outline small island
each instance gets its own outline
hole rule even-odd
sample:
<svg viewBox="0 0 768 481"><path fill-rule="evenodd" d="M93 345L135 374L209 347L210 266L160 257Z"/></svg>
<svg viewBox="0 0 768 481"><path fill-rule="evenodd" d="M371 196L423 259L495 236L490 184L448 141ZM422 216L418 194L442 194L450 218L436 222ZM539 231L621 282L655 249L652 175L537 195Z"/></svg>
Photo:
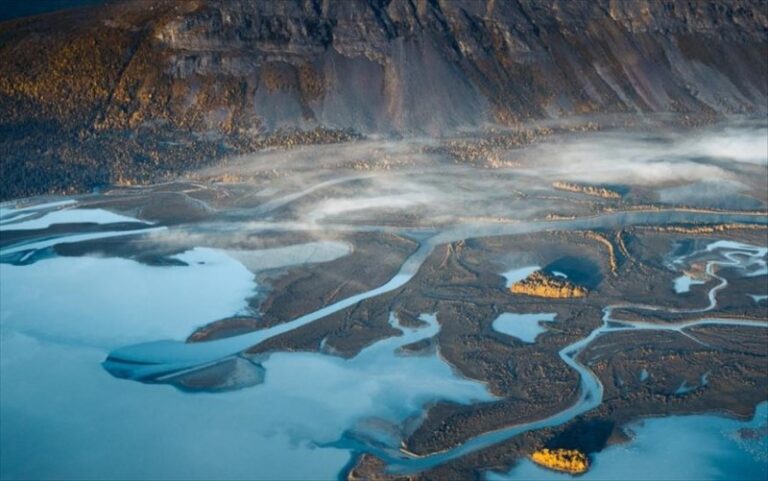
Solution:
<svg viewBox="0 0 768 481"><path fill-rule="evenodd" d="M515 283L510 287L510 291L515 294L522 294L531 296L551 298L578 298L585 297L589 291L585 288L574 284L564 279L556 278L548 275L542 271L535 271L524 279Z"/></svg>
<svg viewBox="0 0 768 481"><path fill-rule="evenodd" d="M589 468L589 464L587 456L580 451L567 449L548 449L544 448L536 451L531 454L531 460L539 465L552 470L572 474L584 474Z"/></svg>

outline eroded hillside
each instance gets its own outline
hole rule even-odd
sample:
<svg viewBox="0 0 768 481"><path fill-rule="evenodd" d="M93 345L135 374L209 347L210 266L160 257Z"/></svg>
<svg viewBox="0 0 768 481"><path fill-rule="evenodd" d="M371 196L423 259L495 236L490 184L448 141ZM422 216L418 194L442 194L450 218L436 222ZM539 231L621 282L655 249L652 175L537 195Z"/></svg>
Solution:
<svg viewBox="0 0 768 481"><path fill-rule="evenodd" d="M82 8L0 23L0 98L3 168L2 199L50 191L81 190L107 183L145 182L207 164L218 158L271 145L344 141L366 134L449 135L468 129L521 125L527 121L582 114L671 112L704 119L730 113L761 113L766 111L768 60L768 18L760 0L733 0L728 2L638 1L555 2L547 6L535 1L384 1L334 2L134 1Z"/></svg>

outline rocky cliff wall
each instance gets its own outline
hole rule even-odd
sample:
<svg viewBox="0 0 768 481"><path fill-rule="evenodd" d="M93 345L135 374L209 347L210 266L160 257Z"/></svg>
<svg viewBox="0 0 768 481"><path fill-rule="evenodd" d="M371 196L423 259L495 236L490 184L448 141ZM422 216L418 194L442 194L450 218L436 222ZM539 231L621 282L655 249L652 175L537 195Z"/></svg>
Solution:
<svg viewBox="0 0 768 481"><path fill-rule="evenodd" d="M0 23L0 127L15 173L33 152L47 152L50 134L66 132L70 143L146 131L160 136L187 133L259 138L284 128L350 130L363 134L446 135L459 131L578 114L671 112L707 116L732 113L764 113L768 108L768 16L762 0L590 0L506 0L369 0L353 1L303 0L266 2L228 0L148 1L138 0L70 10Z"/></svg>

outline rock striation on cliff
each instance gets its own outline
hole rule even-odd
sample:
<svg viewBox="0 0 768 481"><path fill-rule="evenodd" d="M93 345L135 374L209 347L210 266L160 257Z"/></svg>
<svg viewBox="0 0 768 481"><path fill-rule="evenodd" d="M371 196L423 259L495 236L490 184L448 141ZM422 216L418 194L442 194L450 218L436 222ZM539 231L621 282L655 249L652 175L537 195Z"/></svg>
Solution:
<svg viewBox="0 0 768 481"><path fill-rule="evenodd" d="M233 0L147 1L132 0L0 22L0 126L6 158L4 176L21 186L2 197L48 189L51 182L26 178L39 166L44 174L58 162L68 166L60 172L75 186L78 171L89 172L105 182L115 182L114 168L140 180L158 172L182 170L185 162L172 147L181 143L183 152L203 152L188 163L262 147L272 133L287 131L319 132L310 141L336 141L331 132L362 134L447 135L465 129L517 125L531 119L554 118L575 114L672 112L699 116L765 112L768 95L768 17L761 0L731 0L724 2L669 0L597 0L589 2L518 0L368 0L333 2L325 0L241 1Z"/></svg>

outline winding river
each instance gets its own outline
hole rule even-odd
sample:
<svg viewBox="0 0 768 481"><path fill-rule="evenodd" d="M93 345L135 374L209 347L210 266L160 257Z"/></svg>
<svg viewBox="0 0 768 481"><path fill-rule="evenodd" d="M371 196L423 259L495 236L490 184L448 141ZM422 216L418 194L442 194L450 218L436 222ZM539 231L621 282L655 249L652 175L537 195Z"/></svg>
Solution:
<svg viewBox="0 0 768 481"><path fill-rule="evenodd" d="M125 347L112 352L104 364L106 369L120 377L138 380L150 380L215 363L235 355L270 338L289 332L354 305L364 300L390 292L405 285L415 274L436 245L473 237L522 234L551 230L572 230L602 228L632 225L662 225L679 223L683 221L699 223L717 223L732 222L758 224L766 224L766 217L751 214L693 213L672 211L646 211L614 213L591 217L560 221L523 222L515 224L489 224L461 225L437 232L416 232L412 230L400 233L407 236L420 236L420 246L403 264L397 274L385 284L374 289L338 301L323 308L290 321L266 329L224 339L191 344L180 341L166 340Z"/></svg>
<svg viewBox="0 0 768 481"><path fill-rule="evenodd" d="M561 425L597 407L602 403L603 387L596 375L586 366L577 360L578 355L599 336L615 331L640 330L662 330L679 332L690 337L684 330L691 327L705 325L724 325L768 328L768 323L762 321L730 320L710 318L667 325L623 321L612 317L613 310L620 308L632 308L644 310L662 310L654 306L634 304L623 304L606 307L603 311L602 324L586 337L566 346L559 351L560 358L580 374L580 394L578 400L570 407L552 416L532 422L517 425L484 434L468 440L455 448L424 456L418 456L391 449L386 450L378 449L372 452L385 461L390 472L401 474L412 473L432 468L449 461L504 441L527 431ZM709 291L709 304L702 308L686 310L673 310L677 313L702 313L717 307L716 293L728 285L727 280L713 273L716 266L744 268L755 263L765 266L764 257L768 249L739 243L722 241L708 245L706 250L731 249L722 253L727 260L712 260L707 263L706 272L721 281Z"/></svg>

